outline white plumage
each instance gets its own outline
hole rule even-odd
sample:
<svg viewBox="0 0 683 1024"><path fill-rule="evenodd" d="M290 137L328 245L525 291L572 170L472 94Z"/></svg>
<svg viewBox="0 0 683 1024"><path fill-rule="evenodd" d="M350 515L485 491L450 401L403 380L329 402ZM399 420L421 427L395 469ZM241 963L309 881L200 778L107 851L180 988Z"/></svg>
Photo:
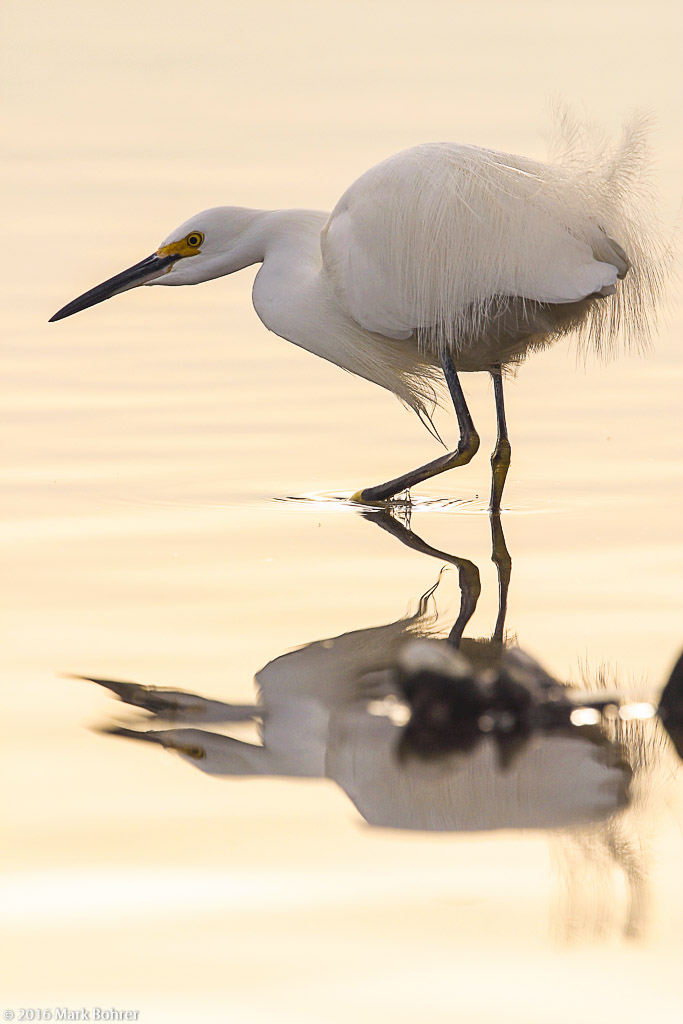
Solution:
<svg viewBox="0 0 683 1024"><path fill-rule="evenodd" d="M323 260L341 303L360 325L388 336L407 337L417 329L441 328L444 343L458 350L463 333L470 333L472 309L482 317L492 296L522 297L544 303L575 302L589 295L613 293L617 278L617 265L596 259L596 249L608 250L610 244L595 217L580 208L578 191L551 167L475 147L444 143L419 146L395 155L362 175L341 197L322 235ZM618 258L624 273L627 264Z"/></svg>
<svg viewBox="0 0 683 1024"><path fill-rule="evenodd" d="M629 340L649 337L651 315L660 295L662 253L646 180L649 166L644 120L636 118L625 130L619 147L610 150L594 133L563 121L557 144L564 142L563 162L547 164L478 147L445 143L421 145L392 156L363 174L340 198L322 234L323 260L339 301L351 317L369 330L400 339L415 333L455 352L455 362L477 332L485 333L493 317L501 315L501 301L517 298L545 304L568 304L595 296L616 295L611 304L594 304L589 311L587 336L599 348L623 328ZM485 357L476 368L489 369ZM473 351L466 368L478 360ZM617 278L629 278L617 290Z"/></svg>
<svg viewBox="0 0 683 1024"><path fill-rule="evenodd" d="M610 147L596 132L563 119L556 143L557 158L550 164L467 145L436 143L410 148L374 166L350 186L329 216L319 211L267 211L222 207L196 215L172 232L153 256L68 304L53 317L59 319L138 284L186 285L222 276L261 262L253 293L255 309L269 330L389 390L428 421L443 368L455 404L462 436L457 453L359 495L380 499L472 458L479 444L456 375L459 370L499 373L534 349L574 330L597 350L610 349L621 335L627 343L647 343L667 261L647 183L648 157L645 121L637 117L626 128L619 146ZM496 390L500 442L508 447L500 381ZM491 507L498 512L502 482Z"/></svg>

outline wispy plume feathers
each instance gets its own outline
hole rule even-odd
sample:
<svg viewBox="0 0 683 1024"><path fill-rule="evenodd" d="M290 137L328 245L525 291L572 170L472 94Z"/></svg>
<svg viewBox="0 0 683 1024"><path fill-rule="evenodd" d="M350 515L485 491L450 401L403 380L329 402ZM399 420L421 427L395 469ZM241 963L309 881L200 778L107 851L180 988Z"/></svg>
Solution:
<svg viewBox="0 0 683 1024"><path fill-rule="evenodd" d="M670 247L659 225L651 179L647 118L637 114L625 126L620 141L611 145L599 131L560 113L551 148L551 162L544 163L476 147L446 143L427 144L399 153L368 171L341 197L322 235L323 259L338 298L353 319L367 330L400 340L416 334L421 350L436 353L449 350L463 369L486 369L491 362L513 362L523 357L529 347L546 344L571 330L578 330L583 345L608 353L621 338L626 345L647 345L670 265Z"/></svg>

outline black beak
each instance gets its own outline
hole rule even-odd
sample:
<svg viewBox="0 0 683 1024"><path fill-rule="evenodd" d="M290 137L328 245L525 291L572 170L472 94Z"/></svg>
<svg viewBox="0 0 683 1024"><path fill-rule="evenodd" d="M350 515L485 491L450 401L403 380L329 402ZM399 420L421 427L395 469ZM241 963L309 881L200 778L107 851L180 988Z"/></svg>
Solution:
<svg viewBox="0 0 683 1024"><path fill-rule="evenodd" d="M66 305L51 317L49 322L53 322L72 315L122 292L150 282L168 271L175 262L181 257L177 254L160 257L155 253L144 260L93 288Z"/></svg>

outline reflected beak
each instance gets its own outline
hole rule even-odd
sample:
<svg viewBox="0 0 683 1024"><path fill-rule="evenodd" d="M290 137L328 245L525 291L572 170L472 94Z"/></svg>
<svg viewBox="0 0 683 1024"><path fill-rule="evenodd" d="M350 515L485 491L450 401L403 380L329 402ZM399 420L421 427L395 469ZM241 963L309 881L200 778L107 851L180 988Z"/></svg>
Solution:
<svg viewBox="0 0 683 1024"><path fill-rule="evenodd" d="M103 727L93 730L103 735L117 736L134 740L159 744L165 749L175 751L196 761L206 758L206 750L189 737L198 732L202 735L213 736L218 735L196 730L188 729L179 729L150 730L144 731L115 725Z"/></svg>
<svg viewBox="0 0 683 1024"><path fill-rule="evenodd" d="M128 269L93 288L66 305L51 317L49 322L53 322L72 315L124 291L149 283L169 271L174 263L181 257L178 253L161 256L155 253Z"/></svg>
<svg viewBox="0 0 683 1024"><path fill-rule="evenodd" d="M139 741L145 741L159 744L164 747L170 745L165 742L163 730L152 730L144 731L132 729L121 726L106 726L92 730L100 734L123 737Z"/></svg>

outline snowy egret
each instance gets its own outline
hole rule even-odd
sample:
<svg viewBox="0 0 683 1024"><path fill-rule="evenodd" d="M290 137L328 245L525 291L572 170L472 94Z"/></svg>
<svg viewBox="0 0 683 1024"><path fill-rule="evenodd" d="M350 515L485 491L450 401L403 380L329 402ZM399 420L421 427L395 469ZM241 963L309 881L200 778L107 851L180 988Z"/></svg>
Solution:
<svg viewBox="0 0 683 1024"><path fill-rule="evenodd" d="M621 143L613 149L581 127L565 128L560 159L550 164L467 145L436 143L409 148L373 167L348 188L331 213L308 210L264 210L223 207L202 211L172 232L151 256L75 299L51 317L57 321L140 284L180 285L201 283L261 263L253 288L253 306L266 327L285 339L391 391L438 436L430 418L444 377L457 414L460 436L457 447L426 465L353 495L358 502L380 502L449 469L469 463L480 445L457 372L485 371L492 375L498 428L493 454L490 511L498 514L511 456L503 400L503 373L532 351L575 329L598 350L613 345L619 333L647 339L648 321L661 291L663 250L658 241L642 178L648 152L643 122L637 119L625 128Z"/></svg>
<svg viewBox="0 0 683 1024"><path fill-rule="evenodd" d="M558 828L601 822L627 805L631 770L613 741L568 725L573 702L561 685L547 678L541 666L518 649L506 652L501 661L501 686L485 677L441 640L405 640L417 623L414 617L312 643L269 662L256 676L260 698L243 720L261 723L257 743L197 726L198 716L176 715L179 702L201 708L203 696L144 687L135 683L95 680L126 702L138 707L145 691L155 712L128 725L103 726L102 733L161 747L207 775L226 778L329 779L339 785L369 825L423 831L481 831L504 828ZM492 729L480 731L473 713L490 711ZM166 697L175 720L171 729L162 705ZM232 705L225 704L225 723L236 722ZM515 745L512 765L500 755ZM521 736L509 735L521 717ZM526 696L528 705L520 715L520 695ZM550 715L551 726L545 729L544 712Z"/></svg>

